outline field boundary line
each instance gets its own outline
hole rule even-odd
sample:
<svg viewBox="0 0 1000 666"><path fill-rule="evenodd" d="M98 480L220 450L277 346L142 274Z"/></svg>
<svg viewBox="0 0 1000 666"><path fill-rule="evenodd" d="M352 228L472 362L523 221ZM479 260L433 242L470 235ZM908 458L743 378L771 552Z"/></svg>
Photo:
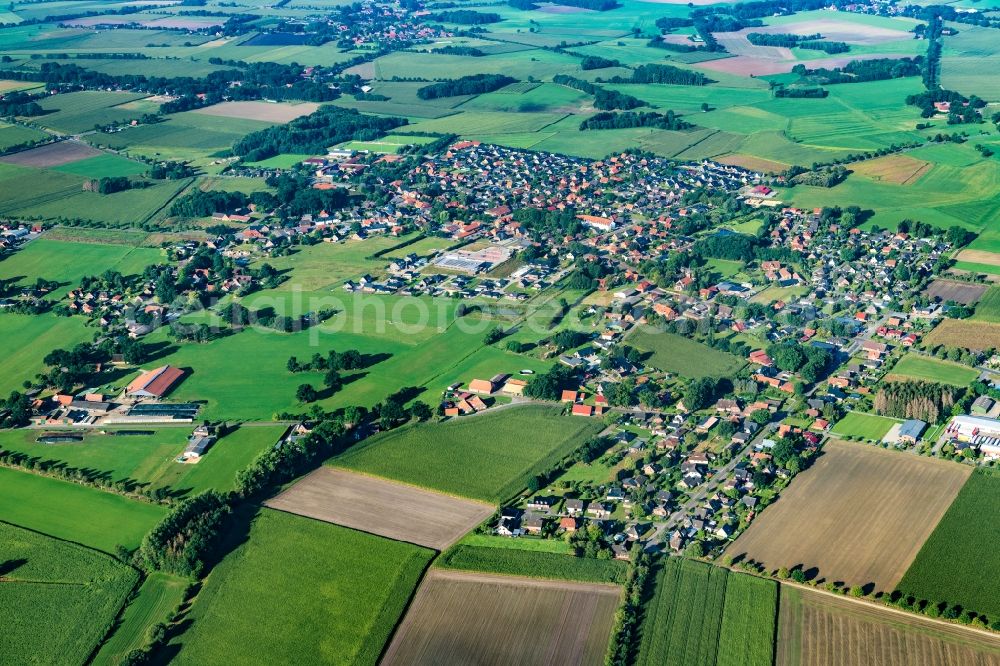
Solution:
<svg viewBox="0 0 1000 666"><path fill-rule="evenodd" d="M487 507L498 508L497 504L487 502L483 500L464 496L446 492L440 490L366 472L354 469L333 463L323 463L322 467L328 467L356 475L415 489L455 499L477 503ZM307 477L319 471L321 467L296 480L296 483ZM375 438L368 438L369 443ZM397 432L395 430L387 432ZM420 546L426 548L428 546Z"/></svg>
<svg viewBox="0 0 1000 666"><path fill-rule="evenodd" d="M799 583L789 580L780 580L751 571L728 567L731 573L742 573L762 579L776 581L781 586L787 586L801 591L813 592L833 598L850 602L869 609L882 610L916 621L923 621L929 624L944 627L967 631L989 638L997 642L997 648L1000 648L1000 633L959 623L910 612L891 606L883 604L869 598L858 598L830 591L803 583Z"/></svg>
<svg viewBox="0 0 1000 666"><path fill-rule="evenodd" d="M568 580L534 577L519 575L510 575L472 570L445 568L432 564L421 583L421 587L426 580L433 578L471 582L497 583L527 587L546 588L575 591L600 591L613 592L620 597L624 590L623 586L607 583L594 583Z"/></svg>

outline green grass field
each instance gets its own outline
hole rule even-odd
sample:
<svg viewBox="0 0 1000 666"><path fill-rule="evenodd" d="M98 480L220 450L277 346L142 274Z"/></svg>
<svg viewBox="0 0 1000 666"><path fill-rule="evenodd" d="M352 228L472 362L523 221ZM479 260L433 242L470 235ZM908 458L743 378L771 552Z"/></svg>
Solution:
<svg viewBox="0 0 1000 666"><path fill-rule="evenodd" d="M95 475L105 475L114 481L127 480L148 489L168 488L176 495L196 494L209 489L228 491L233 489L237 472L245 467L263 451L277 442L284 430L283 426L252 427L244 426L218 440L196 464L182 464L175 461L183 450L190 432L189 428L161 428L151 435L116 436L87 432L83 442L59 444L37 443L38 431L22 430L0 432L0 449L21 452L43 461L60 461L69 467L84 470Z"/></svg>
<svg viewBox="0 0 1000 666"><path fill-rule="evenodd" d="M5 314L0 317L0 336L4 341L4 352L0 357L0 394L6 395L15 390L23 390L22 382L34 379L36 374L45 370L43 359L52 350L58 348L70 348L78 343L91 340L94 331L85 327L85 319L81 317L60 317L50 313L39 315Z"/></svg>
<svg viewBox="0 0 1000 666"><path fill-rule="evenodd" d="M690 378L697 378L711 376L731 376L743 366L744 362L734 355L714 349L692 340L670 333L638 329L634 334L627 338L627 342L639 350L650 354L645 363L663 371L674 373Z"/></svg>
<svg viewBox="0 0 1000 666"><path fill-rule="evenodd" d="M1000 475L996 471L979 468L972 474L921 549L898 585L898 589L935 603L945 601L950 605L960 604L966 609L987 615L988 623L1000 620L1000 577L984 574L982 567L982 554L990 552L1000 540Z"/></svg>
<svg viewBox="0 0 1000 666"><path fill-rule="evenodd" d="M48 298L58 298L77 286L83 276L100 274L107 270L113 270L126 275L140 274L147 266L165 259L162 250L151 248L138 248L119 245L58 241L40 238L29 243L17 252L0 262L0 279L9 280L17 279L20 284L32 283L38 278L60 282L60 288L50 294Z"/></svg>
<svg viewBox="0 0 1000 666"><path fill-rule="evenodd" d="M512 408L442 423L428 423L408 426L371 439L334 460L331 464L362 472L387 477L457 495L499 503L524 488L529 478L545 469L601 430L600 421L576 417L561 417L559 408L532 405Z"/></svg>
<svg viewBox="0 0 1000 666"><path fill-rule="evenodd" d="M997 323L1000 322L1000 287L994 286L987 290L976 304L975 309L974 320ZM999 272L1000 272L1000 267L992 267Z"/></svg>
<svg viewBox="0 0 1000 666"><path fill-rule="evenodd" d="M641 626L641 640L636 662L637 666L651 666L655 664L671 664L697 666L715 664L719 644L729 570L686 559L665 558L657 575L653 597L646 602L644 619Z"/></svg>
<svg viewBox="0 0 1000 666"><path fill-rule="evenodd" d="M832 429L833 434L848 437L861 437L868 440L881 440L894 424L899 423L899 420L881 416L852 411L847 413L844 418L837 422Z"/></svg>
<svg viewBox="0 0 1000 666"><path fill-rule="evenodd" d="M120 609L140 578L135 570L102 553L41 534L0 522L0 563L4 563L3 582L0 586L0 624L3 628L2 649L4 663L23 664L86 663L91 653L112 626Z"/></svg>
<svg viewBox="0 0 1000 666"><path fill-rule="evenodd" d="M36 129L0 122L0 152L12 146L30 141L37 141L45 138L46 134Z"/></svg>
<svg viewBox="0 0 1000 666"><path fill-rule="evenodd" d="M263 508L254 521L248 539L216 566L196 599L190 615L191 627L172 642L179 650L173 662L181 665L229 662L250 663L309 663L324 662L374 666L432 554L430 550Z"/></svg>
<svg viewBox="0 0 1000 666"><path fill-rule="evenodd" d="M513 548L496 548L456 544L435 561L435 565L444 568L540 578L602 583L624 583L628 567L627 563L617 560L599 560L595 558L582 558L571 555Z"/></svg>
<svg viewBox="0 0 1000 666"><path fill-rule="evenodd" d="M965 387L980 374L975 369L955 363L912 354L907 354L897 362L890 372L890 377L897 377L949 384Z"/></svg>
<svg viewBox="0 0 1000 666"><path fill-rule="evenodd" d="M142 109L114 108L144 98L143 94L97 91L81 91L60 94L48 97L41 101L40 106L51 113L32 119L40 125L66 134L75 134L93 129L96 124L120 123L141 117L143 113Z"/></svg>
<svg viewBox="0 0 1000 666"><path fill-rule="evenodd" d="M112 634L101 646L92 663L96 665L117 666L131 650L143 648L147 642L146 634L156 623L167 622L183 601L188 582L181 578L160 572L154 572L146 577L136 595L123 611L121 622L117 624Z"/></svg>
<svg viewBox="0 0 1000 666"><path fill-rule="evenodd" d="M56 167L52 170L94 178L142 175L150 169L146 164L122 158L116 155L104 154Z"/></svg>
<svg viewBox="0 0 1000 666"><path fill-rule="evenodd" d="M775 643L774 639L777 614L779 588L777 582L742 574L730 573L727 579L725 600L722 617L717 659L718 666L767 666L774 663Z"/></svg>
<svg viewBox="0 0 1000 666"><path fill-rule="evenodd" d="M64 481L0 467L0 520L110 553L119 545L132 549L137 547L142 538L168 511L165 507L132 500L118 495Z"/></svg>

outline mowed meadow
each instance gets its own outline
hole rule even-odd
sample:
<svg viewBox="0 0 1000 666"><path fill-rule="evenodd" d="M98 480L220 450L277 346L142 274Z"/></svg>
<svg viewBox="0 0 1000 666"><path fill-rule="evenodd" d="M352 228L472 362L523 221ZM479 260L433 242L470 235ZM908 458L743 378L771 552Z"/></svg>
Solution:
<svg viewBox="0 0 1000 666"><path fill-rule="evenodd" d="M526 405L501 409L494 412L436 424L422 423L406 426L369 439L332 461L333 465L426 487L459 496L499 503L521 491L530 478L545 471L603 428L599 420L560 415L561 407Z"/></svg>

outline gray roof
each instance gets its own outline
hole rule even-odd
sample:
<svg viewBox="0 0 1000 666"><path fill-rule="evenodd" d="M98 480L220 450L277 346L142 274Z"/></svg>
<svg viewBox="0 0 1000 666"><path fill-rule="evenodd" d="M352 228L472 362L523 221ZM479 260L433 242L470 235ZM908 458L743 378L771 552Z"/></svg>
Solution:
<svg viewBox="0 0 1000 666"><path fill-rule="evenodd" d="M918 439L928 425L924 421L913 419L902 422L904 423L900 426L899 437L911 437L914 439Z"/></svg>

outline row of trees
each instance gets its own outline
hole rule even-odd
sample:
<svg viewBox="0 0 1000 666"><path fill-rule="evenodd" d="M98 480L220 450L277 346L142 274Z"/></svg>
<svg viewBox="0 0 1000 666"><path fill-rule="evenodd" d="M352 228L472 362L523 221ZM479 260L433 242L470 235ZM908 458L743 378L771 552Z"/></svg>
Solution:
<svg viewBox="0 0 1000 666"><path fill-rule="evenodd" d="M685 121L670 109L664 114L653 112L624 112L620 113L600 112L581 122L579 130L593 130L616 129L640 127L651 127L668 130L681 130L693 127L691 123Z"/></svg>
<svg viewBox="0 0 1000 666"><path fill-rule="evenodd" d="M923 56L895 59L883 58L867 60L856 60L848 63L842 67L808 69L805 64L798 64L793 67L792 72L824 84L835 84L894 79L920 75Z"/></svg>
<svg viewBox="0 0 1000 666"><path fill-rule="evenodd" d="M649 63L637 66L629 77L614 76L609 82L619 84L627 83L644 84L650 83L699 86L705 86L712 81L702 73L692 70L683 69L669 65Z"/></svg>
<svg viewBox="0 0 1000 666"><path fill-rule="evenodd" d="M456 79L441 81L417 89L417 95L420 99L427 100L464 95L472 95L492 92L518 81L514 77L498 74L476 74L461 77Z"/></svg>
<svg viewBox="0 0 1000 666"><path fill-rule="evenodd" d="M558 74L553 77L553 83L567 86L595 96L594 106L598 109L606 111L618 109L627 110L647 105L645 102L633 96L617 91L609 91L589 81L563 74Z"/></svg>

